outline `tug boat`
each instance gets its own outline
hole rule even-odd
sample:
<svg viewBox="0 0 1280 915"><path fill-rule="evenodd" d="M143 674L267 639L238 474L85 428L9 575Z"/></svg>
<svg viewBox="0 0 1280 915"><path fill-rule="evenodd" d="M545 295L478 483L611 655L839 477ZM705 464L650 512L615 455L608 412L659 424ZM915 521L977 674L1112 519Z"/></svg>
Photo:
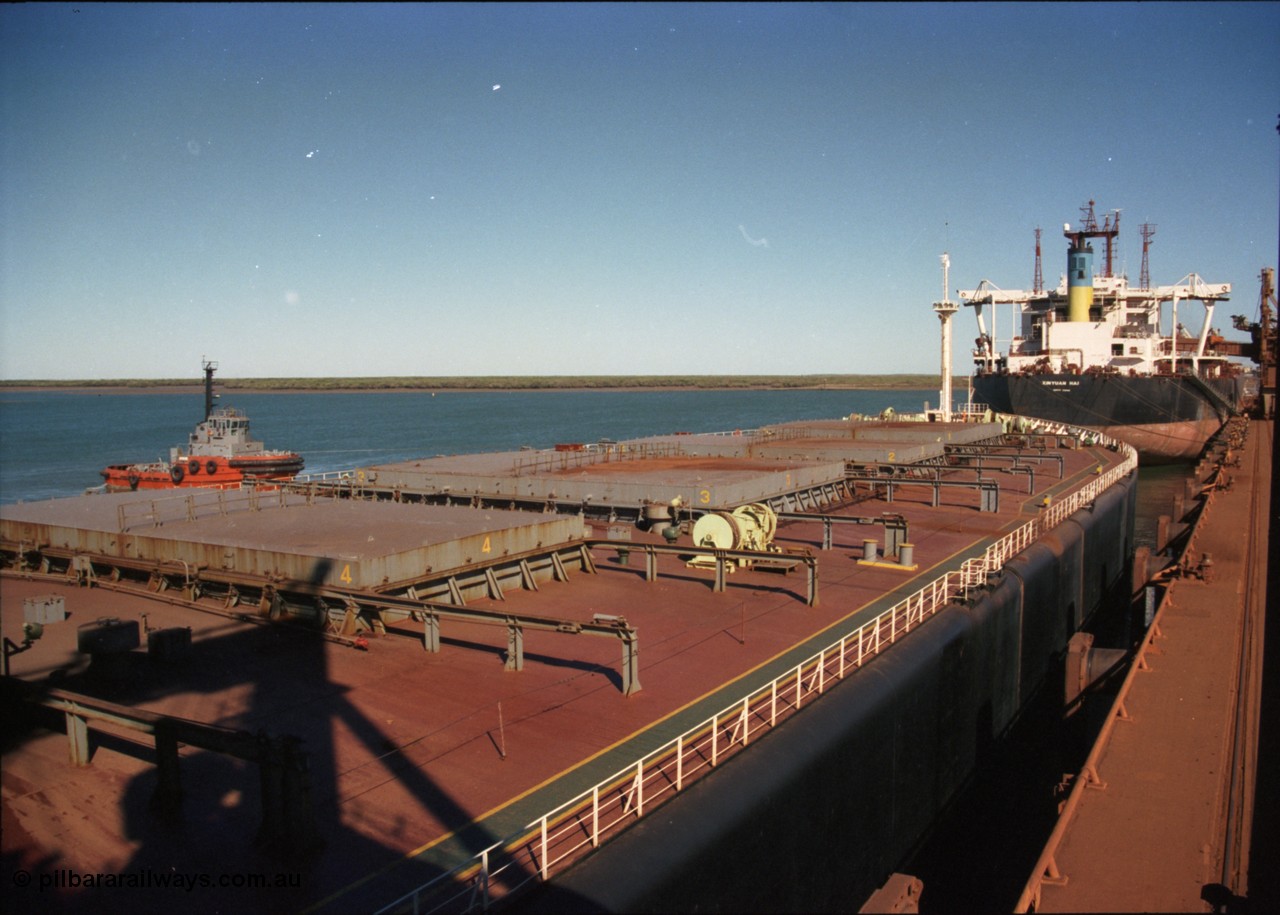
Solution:
<svg viewBox="0 0 1280 915"><path fill-rule="evenodd" d="M205 394L205 416L190 435L186 448L178 446L171 449L169 461L111 465L101 471L105 489L112 492L186 487L223 488L236 486L246 481L279 481L292 479L304 467L304 459L295 452L266 450L262 442L250 439L248 418L243 412L229 407L214 407L213 377L217 364L207 360L203 363Z"/></svg>

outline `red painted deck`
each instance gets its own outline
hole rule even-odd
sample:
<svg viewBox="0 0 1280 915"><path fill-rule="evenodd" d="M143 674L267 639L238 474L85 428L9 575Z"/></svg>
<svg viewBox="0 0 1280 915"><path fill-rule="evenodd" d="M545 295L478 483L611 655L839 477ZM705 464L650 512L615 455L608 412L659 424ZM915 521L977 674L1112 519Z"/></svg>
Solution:
<svg viewBox="0 0 1280 915"><path fill-rule="evenodd" d="M17 868L54 884L59 869L89 872L148 869L206 874L301 874L294 890L208 889L200 907L296 908L326 901L330 910L364 909L393 899L423 871L409 855L498 810L524 822L544 811L524 808L539 786L555 785L566 796L593 784L592 759L625 743L636 755L678 733L687 711L716 694L739 695L809 639L820 648L854 625L873 603L915 591L960 557L1032 517L1045 496L1084 483L1120 457L1104 449L1064 450L1065 480L1037 472L1036 493L1028 496L1026 476L991 473L1003 485L999 513L979 513L977 491L949 489L936 509L926 487L902 487L891 504L872 498L842 512L867 517L890 511L907 516L918 569L913 573L857 565L864 536L881 536L880 528L836 527L834 549L822 552L819 522L783 522L775 542L783 548L810 548L819 558L819 605L806 606L804 572L737 571L723 594L711 591L712 571L688 569L674 556L659 556L659 581L647 583L637 553L623 566L612 548L594 551L598 574L571 573L570 580L469 605L586 621L596 614L622 615L639 630L641 692L628 698L620 690L621 645L614 639L531 631L526 634L524 671L505 672L506 628L444 621L440 654L423 652L419 626L412 623L359 651L286 626L272 627L203 614L150 597L7 576L2 581L3 635L19 643L23 599L50 593L64 594L69 620L46 627L44 639L11 661L14 674L152 710L241 729L300 736L309 755L316 815L325 846L306 866L282 864L252 843L258 815L255 768L196 749L183 750L184 821L164 825L146 810L155 776L148 749L117 738L99 741L91 767L76 770L67 763L67 736L36 730L5 750L3 772L5 871ZM174 669L152 664L140 651L128 671L108 681L91 674L75 650L75 626L105 616L138 619L145 612L150 627L191 626L194 642L192 660ZM23 898L41 903L126 905L135 910L184 904L173 892L50 888Z"/></svg>

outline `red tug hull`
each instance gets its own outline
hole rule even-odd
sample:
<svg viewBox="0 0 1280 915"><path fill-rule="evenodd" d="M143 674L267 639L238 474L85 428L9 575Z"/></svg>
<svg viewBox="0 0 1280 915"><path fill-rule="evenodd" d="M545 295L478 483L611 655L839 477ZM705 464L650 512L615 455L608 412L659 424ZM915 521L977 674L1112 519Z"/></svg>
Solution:
<svg viewBox="0 0 1280 915"><path fill-rule="evenodd" d="M224 488L238 486L246 480L263 481L286 481L292 479L305 466L301 456L283 454L261 459L241 459L185 457L171 463L112 465L101 471L108 492L198 487L203 488Z"/></svg>

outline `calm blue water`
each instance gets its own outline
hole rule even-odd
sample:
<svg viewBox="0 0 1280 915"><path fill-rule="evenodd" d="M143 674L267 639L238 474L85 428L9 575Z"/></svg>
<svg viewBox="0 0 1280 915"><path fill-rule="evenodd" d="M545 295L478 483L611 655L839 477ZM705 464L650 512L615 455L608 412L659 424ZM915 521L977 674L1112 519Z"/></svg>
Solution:
<svg viewBox="0 0 1280 915"><path fill-rule="evenodd" d="M708 432L742 429L791 420L830 419L854 413L875 414L889 406L899 412L920 410L926 400L938 401L936 391L583 391L399 393L225 394L219 403L246 411L255 437L271 448L300 451L311 473L442 454L552 447L557 442L631 438L679 431ZM0 394L0 502L9 503L75 495L102 482L98 472L108 464L167 459L169 447L183 443L203 412L203 394L136 394L21 392Z"/></svg>

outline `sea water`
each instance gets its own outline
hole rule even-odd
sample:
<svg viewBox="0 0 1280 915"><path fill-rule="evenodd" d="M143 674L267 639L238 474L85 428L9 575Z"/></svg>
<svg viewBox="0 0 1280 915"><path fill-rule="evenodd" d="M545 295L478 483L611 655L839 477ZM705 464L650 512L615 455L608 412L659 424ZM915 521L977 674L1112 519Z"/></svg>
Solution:
<svg viewBox="0 0 1280 915"><path fill-rule="evenodd" d="M306 393L223 393L218 404L242 409L250 419L252 436L271 449L301 452L308 472L321 472L447 454L551 448L558 443L624 439L668 433L733 431L793 420L836 419L854 413L874 416L889 407L898 412L917 412L938 393L931 390L702 390ZM109 464L167 460L170 447L183 444L203 413L203 394L26 391L0 393L0 502L11 503L77 495L103 481L99 472Z"/></svg>

